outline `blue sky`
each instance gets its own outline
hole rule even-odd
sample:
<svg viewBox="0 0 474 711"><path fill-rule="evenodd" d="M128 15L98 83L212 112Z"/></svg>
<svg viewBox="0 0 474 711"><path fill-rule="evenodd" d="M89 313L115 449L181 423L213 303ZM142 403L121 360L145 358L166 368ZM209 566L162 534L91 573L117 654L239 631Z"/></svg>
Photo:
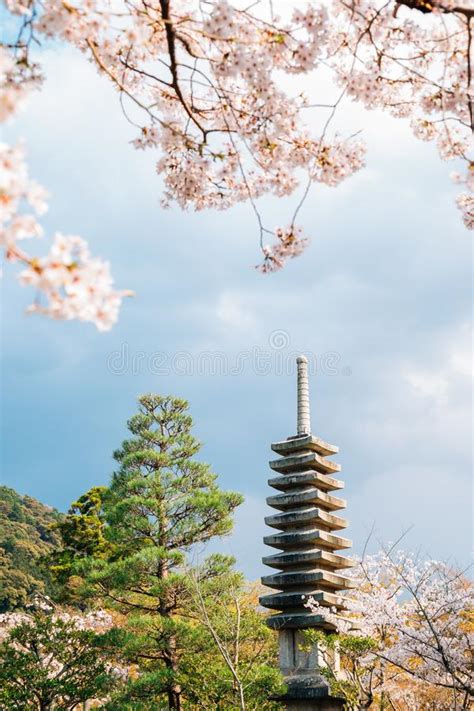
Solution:
<svg viewBox="0 0 474 711"><path fill-rule="evenodd" d="M128 143L135 135L119 111L117 95L83 58L58 48L45 53L48 81L15 122L5 130L5 141L26 138L31 174L51 191L50 210L43 223L49 235L56 230L87 237L95 252L111 260L117 286L135 290L136 296L125 303L118 326L104 335L88 324L52 322L23 312L32 295L15 283L15 267L7 265L2 285L2 482L63 510L91 485L107 483L114 466L111 454L126 434L125 425L140 392L170 393L189 398L197 435L204 443L201 457L212 464L222 486L243 492L247 498L238 515L235 534L218 547L233 552L249 577L262 574L265 497L271 493L268 486L270 443L295 433L295 353L307 352L318 370L311 378L313 432L339 446L354 551L360 551L369 530L374 526L374 542L393 540L409 527L404 546L465 565L471 552L471 342L470 338L471 240L454 205L455 188L449 181L450 165L440 162L434 146L414 140L406 123L350 106L343 112L350 131L362 128L369 148L366 168L337 189L315 187L300 217L313 241L306 254L275 275L262 276L252 268L260 260L255 222L248 205L225 212L188 213L160 208L160 182L154 170L155 155L136 152ZM289 207L287 200L264 201L268 224L286 224ZM209 374L208 357L224 365L225 373Z"/></svg>

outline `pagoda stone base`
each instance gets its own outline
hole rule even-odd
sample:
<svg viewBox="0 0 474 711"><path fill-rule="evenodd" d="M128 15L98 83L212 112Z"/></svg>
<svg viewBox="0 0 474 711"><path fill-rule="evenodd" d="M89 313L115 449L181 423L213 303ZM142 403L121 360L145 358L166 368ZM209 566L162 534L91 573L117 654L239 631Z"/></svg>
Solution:
<svg viewBox="0 0 474 711"><path fill-rule="evenodd" d="M326 666L326 660L321 652L318 644L311 644L306 640L303 630L288 628L279 630L279 657L280 669L285 679L297 678L314 677L316 673L318 679L320 679L322 684L327 686L327 682L321 674L317 674L317 670ZM336 674L339 672L339 660L338 656L333 656L330 660L331 667Z"/></svg>
<svg viewBox="0 0 474 711"><path fill-rule="evenodd" d="M317 643L311 645L305 638L305 630L313 629L324 633L336 630L319 608L306 607L307 599L312 598L321 606L342 613L345 608L344 591L354 587L354 581L342 571L353 566L353 561L337 552L351 547L351 542L338 533L347 527L347 521L335 513L345 508L347 502L332 493L344 488L343 482L335 478L342 466L330 458L339 452L338 447L325 442L311 432L307 358L300 356L297 360L297 434L272 444L271 448L279 457L268 464L274 473L268 483L277 493L267 497L267 504L275 511L265 518L265 523L275 531L264 537L264 543L277 551L263 558L263 562L273 570L262 578L262 584L270 590L260 597L260 605L273 611L266 624L279 633L280 651L279 664L287 690L278 700L289 711L342 711L344 699L333 697L324 672L328 665L338 679L340 675L338 654Z"/></svg>
<svg viewBox="0 0 474 711"><path fill-rule="evenodd" d="M280 668L283 674L287 689L286 693L277 699L285 705L287 711L314 711L318 710L331 711L341 711L344 704L343 700L331 696L327 680L317 671L326 664L317 645L309 646L300 630L294 629L281 629L279 633L280 651ZM339 660L335 659L330 661L336 670Z"/></svg>

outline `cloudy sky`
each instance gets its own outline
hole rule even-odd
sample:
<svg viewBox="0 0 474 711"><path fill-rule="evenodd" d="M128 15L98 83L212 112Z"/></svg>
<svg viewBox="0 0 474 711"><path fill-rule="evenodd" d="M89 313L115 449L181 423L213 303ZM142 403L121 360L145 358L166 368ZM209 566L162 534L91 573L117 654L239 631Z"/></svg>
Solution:
<svg viewBox="0 0 474 711"><path fill-rule="evenodd" d="M403 546L466 565L471 551L471 447L470 334L471 240L454 205L448 165L439 160L434 146L415 141L405 123L349 106L344 112L347 132L362 129L369 148L366 168L337 189L315 187L300 217L313 241L306 254L275 275L262 276L252 267L260 260L255 222L247 205L226 212L187 213L160 208L160 182L154 171L156 156L136 152L128 143L135 135L121 114L115 93L80 56L59 49L45 53L48 81L4 137L9 141L26 138L31 172L53 194L44 225L49 235L56 230L87 237L95 253L110 259L117 285L137 292L124 306L118 326L103 335L87 324L53 322L23 313L32 295L15 283L15 267L7 266L3 281L2 354L2 482L62 510L92 485L107 483L114 466L111 454L124 437L138 394L149 391L189 398L197 435L203 442L202 458L211 463L222 486L244 492L246 500L238 515L235 534L218 547L233 552L248 576L256 579L262 572L265 503L271 443L295 433L295 353L306 352L314 366L311 384L313 432L339 447L354 551L360 551L371 528L374 543L392 541L409 528ZM269 225L286 224L289 202L268 199L263 204Z"/></svg>

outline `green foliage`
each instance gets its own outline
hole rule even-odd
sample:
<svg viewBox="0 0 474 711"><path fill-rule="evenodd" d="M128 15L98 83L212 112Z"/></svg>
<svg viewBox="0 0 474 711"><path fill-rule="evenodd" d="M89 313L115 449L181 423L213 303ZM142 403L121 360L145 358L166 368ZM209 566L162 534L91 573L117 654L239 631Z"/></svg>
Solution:
<svg viewBox="0 0 474 711"><path fill-rule="evenodd" d="M31 497L20 495L8 487L0 486L0 613L23 607L31 595L36 592L51 594L53 589L52 581L43 560L58 543L58 536L54 530L54 526L60 519L60 514Z"/></svg>
<svg viewBox="0 0 474 711"><path fill-rule="evenodd" d="M243 501L240 494L220 490L216 483L216 475L211 472L209 465L193 460L201 446L191 434L192 420L187 411L188 402L177 398L146 395L139 398L139 413L129 420L128 426L133 437L123 443L122 448L113 454L121 466L113 479L106 502L107 514L114 540L126 548L133 533L135 543L175 550L185 550L197 543L206 541L215 536L228 534L232 527L231 512Z"/></svg>
<svg viewBox="0 0 474 711"><path fill-rule="evenodd" d="M345 634L330 635L332 648L338 650L340 656L342 668L346 673L344 678L335 678L333 674L328 676L332 692L346 700L346 709L356 711L363 705L371 701L371 694L367 692L361 680L362 670L367 668L367 659L378 647L377 641L371 637Z"/></svg>
<svg viewBox="0 0 474 711"><path fill-rule="evenodd" d="M52 552L49 558L51 573L60 586L61 593L58 597L69 602L76 602L78 589L83 581L77 574L79 569L78 563L83 559L93 557L97 559L105 558L111 554L112 546L106 539L104 533L105 524L103 508L103 501L107 488L103 486L97 486L92 488L72 504L67 514L55 525L61 541L61 546Z"/></svg>
<svg viewBox="0 0 474 711"><path fill-rule="evenodd" d="M238 493L221 491L216 482L217 478L208 465L195 459L201 445L191 434L192 421L186 401L171 397L145 395L139 398L139 412L128 421L131 436L114 455L119 467L103 499L103 509L105 520L104 536L109 545L105 555L94 556L84 559L90 594L115 607L127 616L126 628L127 636L123 641L123 649L130 659L140 661L140 679L131 685L121 703L139 701L145 689L153 689L153 703L161 704L163 694L168 696L169 708L179 708L182 691L182 659L190 642L191 626L185 612L190 595L185 567L186 555L191 547L230 532L232 525L232 513L243 499ZM216 559L201 573L208 578L216 577ZM220 560L220 566L229 567Z"/></svg>
<svg viewBox="0 0 474 711"><path fill-rule="evenodd" d="M306 630L304 635L308 645L318 644L321 650L327 654L327 665L319 670L329 683L331 695L345 699L345 708L349 711L361 708L361 703L367 701L367 696L361 682L362 670L366 665L367 655L376 650L378 646L376 640L371 637L346 634L329 634L320 630ZM335 653L339 654L341 667L345 673L336 675L332 661Z"/></svg>
<svg viewBox="0 0 474 711"><path fill-rule="evenodd" d="M0 709L7 711L22 711L26 709L51 709L72 709L74 705L92 698L105 695L113 685L115 679L107 672L106 663L101 648L101 637L90 631L78 629L72 621L41 613L37 613L14 628L0 647Z"/></svg>
<svg viewBox="0 0 474 711"><path fill-rule="evenodd" d="M278 665L278 637L265 625L265 617L259 605L259 588L246 583L241 575L228 566L228 570L216 576L201 576L202 569L190 571L190 600L188 613L197 623L192 629L191 637L181 665L186 682L183 686L186 690L186 697L192 709L220 709L224 711L240 708L238 684L241 684L247 710L275 711L282 706L268 699L284 692L284 687Z"/></svg>
<svg viewBox="0 0 474 711"><path fill-rule="evenodd" d="M86 599L114 610L118 625L101 638L111 655L119 656L128 667L128 679L110 689L106 708L110 711L143 711L153 709L230 711L241 708L240 697L244 694L247 711L277 711L281 706L267 699L283 690L277 662L277 637L266 627L256 591L248 587L229 556L214 554L197 567L189 567L187 554L214 537L228 534L232 527L232 514L243 499L239 494L220 490L216 476L207 464L195 460L201 446L191 434L192 421L185 400L146 394L139 399L139 412L128 421L130 436L114 454L119 466L109 488L94 487L73 503L67 515L56 523L55 532L62 544L49 555L61 599L85 605ZM96 667L98 681L104 678ZM97 692L88 688L89 695Z"/></svg>
<svg viewBox="0 0 474 711"><path fill-rule="evenodd" d="M328 633L321 630L311 629L305 630L305 638L309 643L313 644L317 643L324 646L326 649L334 651L337 650L341 656L357 659L368 653L377 649L377 642L372 637L338 633L334 634Z"/></svg>
<svg viewBox="0 0 474 711"><path fill-rule="evenodd" d="M113 456L120 465L104 498L103 504L106 522L105 535L111 546L111 553L103 564L95 558L94 570L89 579L101 590L112 597L118 592L122 603L156 610L164 614L176 609L182 580L181 566L190 547L230 532L232 525L232 513L242 500L241 495L233 492L224 492L218 486L209 465L194 460L201 446L191 434L192 419L188 413L186 401L175 398L145 395L139 398L139 413L130 419L128 426L132 435Z"/></svg>
<svg viewBox="0 0 474 711"><path fill-rule="evenodd" d="M250 586L221 557L217 556L217 561L208 562L201 568L188 572L186 601L183 616L173 617L171 621L155 615L132 615L128 617L127 630L122 630L118 639L122 654L139 661L140 674L134 679L132 674L125 687L117 690L107 708L112 711L139 710L149 708L168 709L165 693L170 683L175 682L181 689L181 708L185 711L212 710L229 711L241 708L236 681L216 642L217 638L227 654L244 688L245 706L248 711L277 711L283 707L268 698L283 692L283 685L278 666L277 636L265 625L265 619L258 603L258 590ZM176 673L172 675L160 661L167 622L171 622L173 632L177 642L177 658ZM207 578L210 567L218 575ZM204 568L207 577L201 577Z"/></svg>

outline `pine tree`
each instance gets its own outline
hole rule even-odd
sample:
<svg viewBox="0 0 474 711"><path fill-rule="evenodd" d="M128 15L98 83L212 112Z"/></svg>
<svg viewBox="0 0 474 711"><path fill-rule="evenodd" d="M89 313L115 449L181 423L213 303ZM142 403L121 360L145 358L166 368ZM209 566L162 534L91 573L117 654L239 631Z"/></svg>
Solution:
<svg viewBox="0 0 474 711"><path fill-rule="evenodd" d="M57 584L55 599L72 604L80 604L80 592L83 581L77 573L80 569L79 561L90 557L108 559L113 551L111 545L104 536L105 518L103 507L103 500L108 488L104 486L94 486L76 501L72 503L66 515L62 517L54 527L60 537L61 545L58 545L46 559L52 575Z"/></svg>
<svg viewBox="0 0 474 711"><path fill-rule="evenodd" d="M158 695L166 695L169 710L180 711L182 707L179 663L182 647L187 637L186 620L182 613L189 593L185 568L186 553L193 547L230 532L232 525L232 513L243 499L238 493L221 491L209 466L194 459L201 445L191 434L192 421L186 400L144 394L139 400L139 412L128 421L131 436L114 455L120 466L104 499L104 508L106 523L105 534L112 545L113 555L106 561L96 560L89 579L98 594L119 606L132 620L134 632L126 642L130 651L135 653L150 674L140 674L140 687L155 688ZM215 567L208 565L209 575L215 575Z"/></svg>

